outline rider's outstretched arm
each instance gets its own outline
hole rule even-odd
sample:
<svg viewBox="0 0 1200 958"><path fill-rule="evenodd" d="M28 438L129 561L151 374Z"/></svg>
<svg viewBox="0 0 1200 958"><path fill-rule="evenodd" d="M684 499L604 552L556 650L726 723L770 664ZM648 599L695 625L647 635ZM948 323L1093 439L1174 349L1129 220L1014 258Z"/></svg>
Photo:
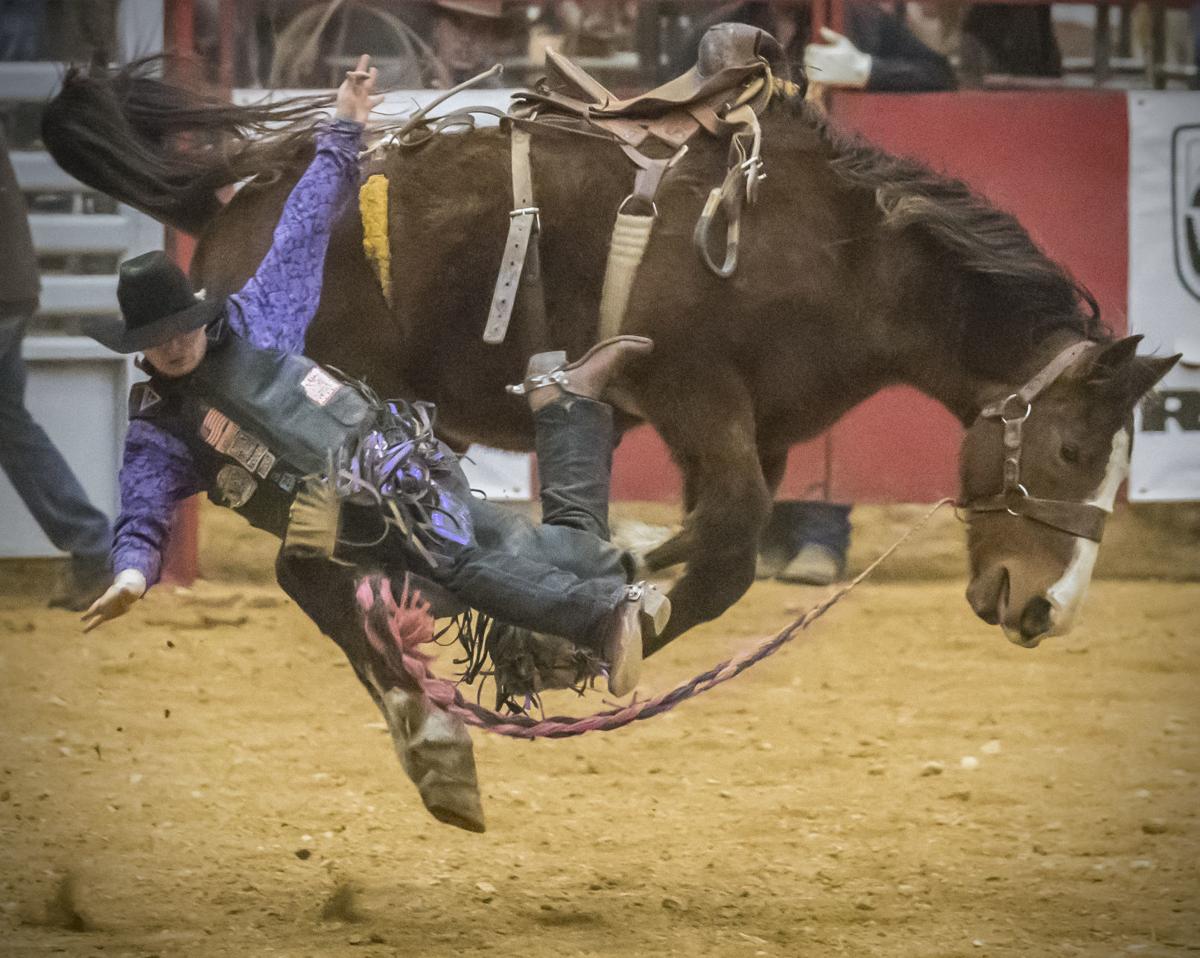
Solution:
<svg viewBox="0 0 1200 958"><path fill-rule="evenodd" d="M163 551L169 535L175 504L201 490L202 484L190 454L183 442L146 420L133 419L127 432L120 475L121 511L116 526L110 562L116 575L113 585L84 613L85 631L90 631L106 621L124 614L160 577Z"/></svg>
<svg viewBox="0 0 1200 958"><path fill-rule="evenodd" d="M317 135L315 156L289 196L274 233L272 245L253 277L230 299L229 320L233 330L258 346L299 353L303 349L306 330L319 305L325 258L333 223L353 197L359 182L358 152L365 121L378 98L373 95L376 70L366 70L366 56L338 90L337 115Z"/></svg>

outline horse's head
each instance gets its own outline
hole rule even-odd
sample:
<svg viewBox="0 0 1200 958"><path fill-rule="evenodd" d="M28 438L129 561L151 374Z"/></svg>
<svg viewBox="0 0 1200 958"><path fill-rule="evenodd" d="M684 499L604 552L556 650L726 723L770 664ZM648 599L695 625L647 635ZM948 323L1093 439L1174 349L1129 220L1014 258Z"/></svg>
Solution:
<svg viewBox="0 0 1200 958"><path fill-rule="evenodd" d="M986 407L964 437L960 465L962 497L969 516L968 533L971 580L966 595L974 611L989 624L1000 624L1011 641L1032 649L1044 636L1063 634L1070 629L1090 582L1104 522L1128 469L1132 429L1132 411L1139 398L1171 368L1179 357L1161 359L1135 355L1139 335L1107 344L1079 343L1066 349L1016 393L1000 397Z"/></svg>

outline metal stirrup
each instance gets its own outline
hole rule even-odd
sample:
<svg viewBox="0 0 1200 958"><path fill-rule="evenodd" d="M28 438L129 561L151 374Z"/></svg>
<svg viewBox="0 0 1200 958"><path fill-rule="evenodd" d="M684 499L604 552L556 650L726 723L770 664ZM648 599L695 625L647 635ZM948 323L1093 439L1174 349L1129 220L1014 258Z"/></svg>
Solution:
<svg viewBox="0 0 1200 958"><path fill-rule="evenodd" d="M538 374L526 378L522 383L506 385L506 392L515 396L523 396L537 389L555 385L567 390L569 383L568 375L563 367L548 373Z"/></svg>

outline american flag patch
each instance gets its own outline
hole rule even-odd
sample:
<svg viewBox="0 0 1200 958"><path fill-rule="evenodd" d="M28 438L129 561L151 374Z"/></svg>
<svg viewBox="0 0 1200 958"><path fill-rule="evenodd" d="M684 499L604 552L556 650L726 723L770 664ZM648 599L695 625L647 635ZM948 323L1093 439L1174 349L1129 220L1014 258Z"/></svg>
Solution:
<svg viewBox="0 0 1200 958"><path fill-rule="evenodd" d="M256 472L264 478L276 460L265 444L252 434L244 430L215 408L211 408L205 415L199 430L201 438L217 451L235 460L252 473Z"/></svg>

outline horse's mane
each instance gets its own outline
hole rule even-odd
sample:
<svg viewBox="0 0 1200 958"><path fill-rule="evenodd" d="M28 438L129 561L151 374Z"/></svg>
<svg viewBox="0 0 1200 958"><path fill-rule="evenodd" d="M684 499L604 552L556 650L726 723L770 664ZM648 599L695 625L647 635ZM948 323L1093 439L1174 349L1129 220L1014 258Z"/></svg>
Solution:
<svg viewBox="0 0 1200 958"><path fill-rule="evenodd" d="M1051 331L1066 328L1092 340L1108 339L1110 335L1101 321L1099 306L1090 291L1038 247L1015 217L995 207L960 180L937 173L913 158L888 154L857 137L834 131L818 111L798 97L783 101L790 118L814 129L831 152L830 168L843 185L872 192L885 229L897 232L913 230L927 237L981 283L979 301L988 305L986 309L969 310L961 338L966 348L973 342L994 342L997 330L981 328L1003 322L1006 334L1032 344Z"/></svg>
<svg viewBox="0 0 1200 958"><path fill-rule="evenodd" d="M269 177L288 172L311 154L314 127L333 96L297 97L270 104L241 106L208 95L198 88L160 78L164 71L176 74L187 66L186 62L159 55L141 59L115 70L97 64L87 69L72 67L66 73L59 94L45 106L42 125L43 142L60 166L81 181L188 232L198 233L221 205L214 192L221 187L252 176Z"/></svg>

